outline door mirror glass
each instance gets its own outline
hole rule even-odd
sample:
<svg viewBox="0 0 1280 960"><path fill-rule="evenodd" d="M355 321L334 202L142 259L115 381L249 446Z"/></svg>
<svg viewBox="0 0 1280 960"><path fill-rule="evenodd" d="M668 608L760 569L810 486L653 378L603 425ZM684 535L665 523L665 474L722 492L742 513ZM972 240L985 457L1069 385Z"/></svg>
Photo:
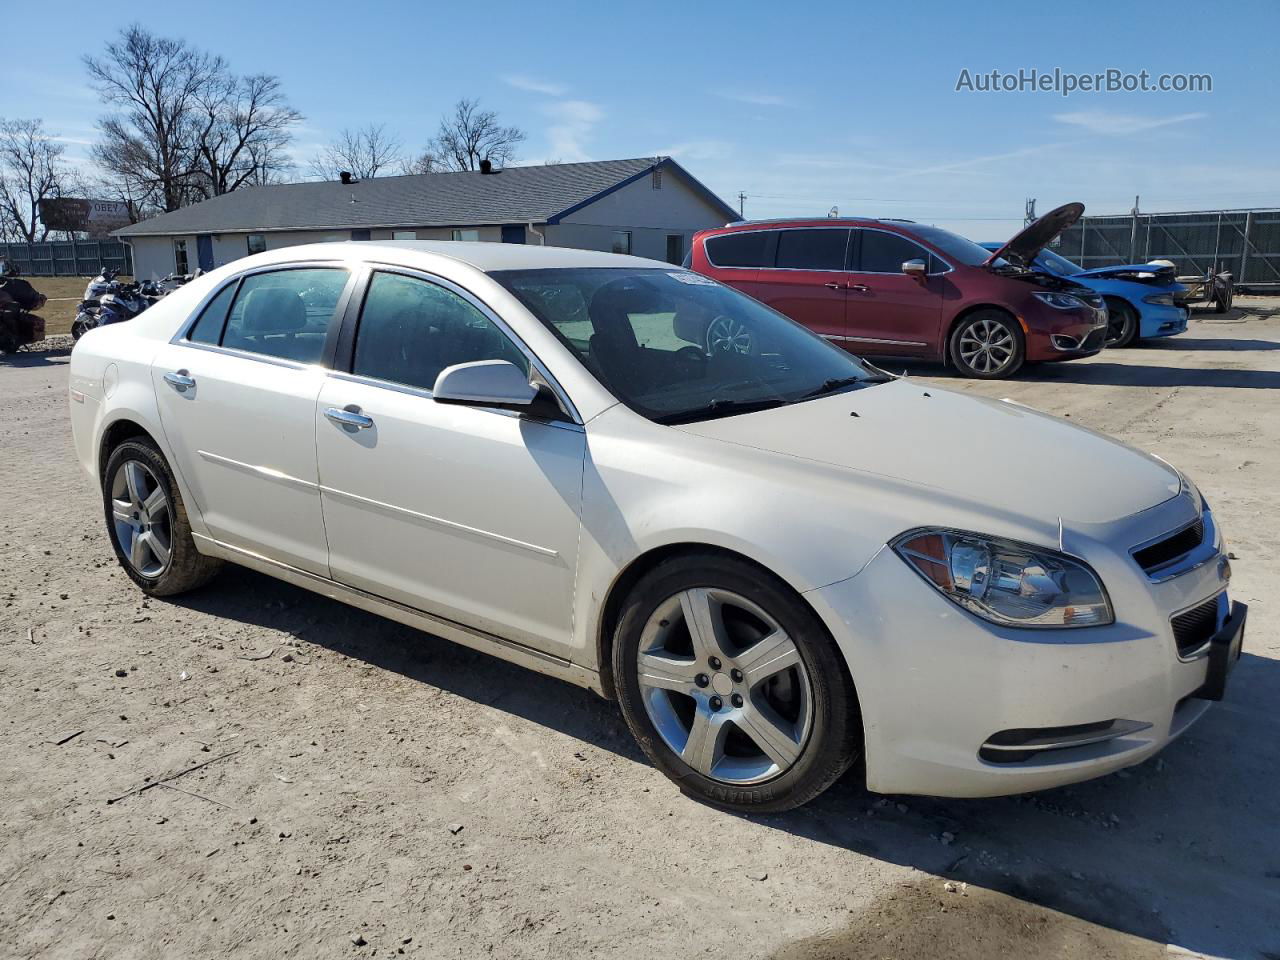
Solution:
<svg viewBox="0 0 1280 960"><path fill-rule="evenodd" d="M432 393L436 402L517 409L530 407L538 395L538 389L530 383L527 375L511 362L503 360L483 360L452 365L442 370L437 377Z"/></svg>
<svg viewBox="0 0 1280 960"><path fill-rule="evenodd" d="M919 281L923 281L927 274L927 262L923 259L916 258L908 260L902 263L901 268L903 273Z"/></svg>

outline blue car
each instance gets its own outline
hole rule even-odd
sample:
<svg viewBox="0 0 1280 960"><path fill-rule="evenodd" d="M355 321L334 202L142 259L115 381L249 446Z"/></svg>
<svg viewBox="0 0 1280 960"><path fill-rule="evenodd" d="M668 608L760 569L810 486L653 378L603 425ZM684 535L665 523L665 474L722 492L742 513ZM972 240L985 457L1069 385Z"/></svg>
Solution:
<svg viewBox="0 0 1280 960"><path fill-rule="evenodd" d="M1176 282L1175 270L1160 264L1134 264L1104 267L1086 270L1058 254L1046 249L1041 251L1033 262L1034 269L1057 276L1066 277L1101 294L1108 308L1109 316L1107 343L1108 347L1126 347L1140 339L1175 335L1186 331L1190 308L1176 304L1176 300L1186 287ZM983 247L994 251L1002 248L1000 243L982 243Z"/></svg>

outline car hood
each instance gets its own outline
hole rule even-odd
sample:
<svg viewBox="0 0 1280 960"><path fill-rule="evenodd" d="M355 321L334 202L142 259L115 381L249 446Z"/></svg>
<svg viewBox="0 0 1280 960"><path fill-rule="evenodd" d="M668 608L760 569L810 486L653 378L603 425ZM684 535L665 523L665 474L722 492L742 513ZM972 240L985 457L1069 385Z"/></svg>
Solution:
<svg viewBox="0 0 1280 960"><path fill-rule="evenodd" d="M1172 284L1176 282L1176 272L1174 268L1163 264L1147 263L1143 264L1128 264L1107 266L1086 270L1072 275L1072 279L1091 278L1123 279L1154 284Z"/></svg>
<svg viewBox="0 0 1280 960"><path fill-rule="evenodd" d="M1144 510L1177 496L1183 483L1179 473L1162 461L1101 434L1013 402L990 400L901 379L846 393L749 414L687 424L677 428L699 436L931 488L993 510L1014 513L1040 523L1054 519L1069 524L1107 523Z"/></svg>
<svg viewBox="0 0 1280 960"><path fill-rule="evenodd" d="M1001 258L1021 267L1029 268L1040 252L1066 229L1078 221L1086 209L1082 203L1072 202L1056 208L1028 225L992 254L985 263L990 264Z"/></svg>

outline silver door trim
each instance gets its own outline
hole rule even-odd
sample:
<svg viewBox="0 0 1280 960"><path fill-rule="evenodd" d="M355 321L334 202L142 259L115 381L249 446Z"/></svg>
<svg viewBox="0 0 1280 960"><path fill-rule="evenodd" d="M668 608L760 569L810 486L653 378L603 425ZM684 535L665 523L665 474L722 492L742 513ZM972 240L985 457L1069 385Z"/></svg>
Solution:
<svg viewBox="0 0 1280 960"><path fill-rule="evenodd" d="M894 345L928 346L927 342L850 336L830 335L821 335L824 339L843 342L854 341L866 343L874 343Z"/></svg>
<svg viewBox="0 0 1280 960"><path fill-rule="evenodd" d="M302 479L285 473L274 468L246 463L207 451L198 449L197 454L207 461L249 473L262 478L295 486L300 488L318 492L320 488L318 483Z"/></svg>

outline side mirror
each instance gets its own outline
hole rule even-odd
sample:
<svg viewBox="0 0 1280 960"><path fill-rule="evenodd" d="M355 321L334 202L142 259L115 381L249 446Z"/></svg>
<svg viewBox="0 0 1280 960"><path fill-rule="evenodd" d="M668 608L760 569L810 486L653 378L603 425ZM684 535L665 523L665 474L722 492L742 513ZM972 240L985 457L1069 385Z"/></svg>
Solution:
<svg viewBox="0 0 1280 960"><path fill-rule="evenodd" d="M564 415L555 397L548 388L530 383L528 377L513 363L503 360L487 360L458 364L447 367L440 372L435 382L432 393L435 402L514 410L545 419L563 419Z"/></svg>
<svg viewBox="0 0 1280 960"><path fill-rule="evenodd" d="M901 266L902 272L919 282L923 283L927 276L927 262L923 259L917 258L903 262Z"/></svg>

